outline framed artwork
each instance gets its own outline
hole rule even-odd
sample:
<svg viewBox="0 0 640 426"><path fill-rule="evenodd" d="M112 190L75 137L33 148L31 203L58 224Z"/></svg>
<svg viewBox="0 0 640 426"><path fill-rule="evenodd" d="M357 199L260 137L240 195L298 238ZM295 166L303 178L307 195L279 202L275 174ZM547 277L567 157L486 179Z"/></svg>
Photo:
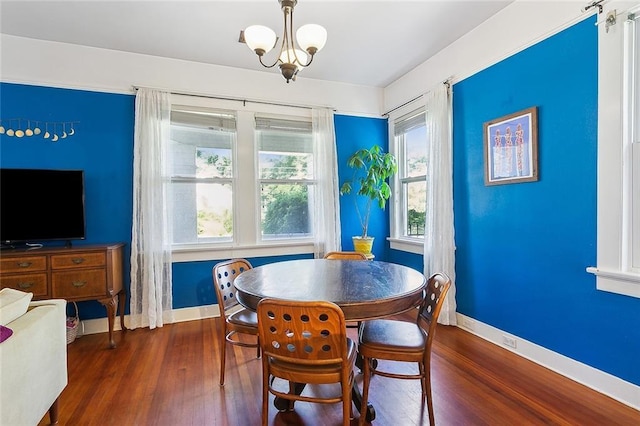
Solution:
<svg viewBox="0 0 640 426"><path fill-rule="evenodd" d="M494 185L538 181L537 149L537 107L532 107L484 123L484 145L485 185Z"/></svg>

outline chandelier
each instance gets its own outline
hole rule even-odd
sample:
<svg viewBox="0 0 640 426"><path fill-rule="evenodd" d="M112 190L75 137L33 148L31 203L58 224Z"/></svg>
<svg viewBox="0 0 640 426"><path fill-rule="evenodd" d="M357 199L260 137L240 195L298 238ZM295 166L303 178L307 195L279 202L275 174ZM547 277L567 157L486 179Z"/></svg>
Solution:
<svg viewBox="0 0 640 426"><path fill-rule="evenodd" d="M265 64L262 57L273 48L277 41L276 33L268 27L260 25L253 25L246 28L241 34L249 48L257 54L262 65L267 68L271 68L278 64L283 76L287 82L295 78L299 70L310 65L316 53L322 49L326 43L327 33L325 28L316 24L310 24L304 25L297 30L296 37L299 48L296 47L293 37L293 12L298 0L279 0L284 16L284 27L280 52L272 64Z"/></svg>

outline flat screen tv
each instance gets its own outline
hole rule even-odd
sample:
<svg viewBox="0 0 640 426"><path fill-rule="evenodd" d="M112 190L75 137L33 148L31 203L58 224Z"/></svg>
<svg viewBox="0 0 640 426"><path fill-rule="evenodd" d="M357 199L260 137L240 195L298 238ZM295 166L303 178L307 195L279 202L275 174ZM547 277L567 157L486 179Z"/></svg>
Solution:
<svg viewBox="0 0 640 426"><path fill-rule="evenodd" d="M84 172L80 170L57 170L0 168L0 240L3 245L10 246L16 243L39 244L46 241L57 240L78 240L85 239L84 178Z"/></svg>

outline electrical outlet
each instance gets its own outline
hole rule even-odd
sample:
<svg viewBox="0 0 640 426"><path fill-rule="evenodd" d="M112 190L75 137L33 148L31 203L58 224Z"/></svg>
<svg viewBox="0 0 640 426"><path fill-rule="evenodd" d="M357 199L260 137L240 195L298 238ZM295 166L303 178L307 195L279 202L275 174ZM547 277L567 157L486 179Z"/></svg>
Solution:
<svg viewBox="0 0 640 426"><path fill-rule="evenodd" d="M516 339L505 335L503 335L503 345L515 349L517 348L517 343Z"/></svg>

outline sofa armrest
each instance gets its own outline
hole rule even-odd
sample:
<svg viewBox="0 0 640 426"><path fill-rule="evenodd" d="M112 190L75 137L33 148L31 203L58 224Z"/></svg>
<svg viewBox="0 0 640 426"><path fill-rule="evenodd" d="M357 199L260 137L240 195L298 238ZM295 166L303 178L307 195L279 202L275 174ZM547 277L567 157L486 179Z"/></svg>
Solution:
<svg viewBox="0 0 640 426"><path fill-rule="evenodd" d="M13 330L13 335L0 345L0 408L0 424L37 424L47 412L67 384L66 311L66 301L58 299L31 302L29 310L25 314L6 325Z"/></svg>

